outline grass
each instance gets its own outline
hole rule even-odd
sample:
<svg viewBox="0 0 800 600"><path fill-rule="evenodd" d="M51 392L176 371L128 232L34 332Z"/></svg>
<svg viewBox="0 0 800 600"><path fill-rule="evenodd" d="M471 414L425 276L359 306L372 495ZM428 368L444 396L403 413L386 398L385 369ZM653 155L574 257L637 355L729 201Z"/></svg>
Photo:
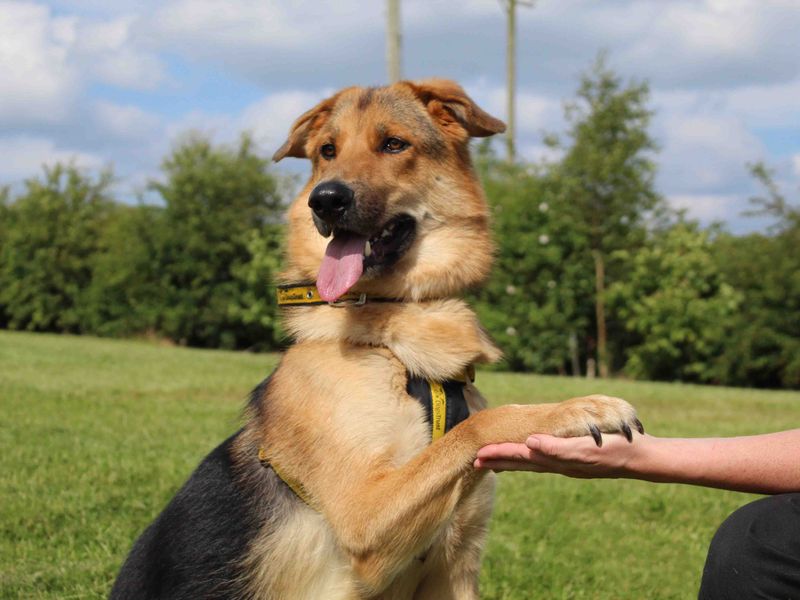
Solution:
<svg viewBox="0 0 800 600"><path fill-rule="evenodd" d="M155 516L206 453L238 427L241 408L248 391L274 368L277 356L160 347L142 342L0 332L0 598L104 598L135 536ZM546 475L502 474L481 583L484 599L555 598L686 598L695 597L707 545L717 525L734 509L752 498L746 495L691 487L626 481L580 481ZM800 394L627 381L596 382L552 377L481 373L477 384L495 403L557 400L596 391L622 396L635 403L648 430L657 435L738 435L795 427L800 421Z"/></svg>

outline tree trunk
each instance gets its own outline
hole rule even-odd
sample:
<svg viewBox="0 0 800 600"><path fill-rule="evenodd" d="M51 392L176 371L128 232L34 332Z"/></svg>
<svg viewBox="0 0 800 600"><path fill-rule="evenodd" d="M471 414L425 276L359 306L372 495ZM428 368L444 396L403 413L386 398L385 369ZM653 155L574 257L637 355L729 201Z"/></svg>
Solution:
<svg viewBox="0 0 800 600"><path fill-rule="evenodd" d="M574 331L569 333L568 344L571 361L572 373L573 377L581 377L580 362L577 335Z"/></svg>
<svg viewBox="0 0 800 600"><path fill-rule="evenodd" d="M593 250L592 253L594 259L596 284L596 298L595 303L597 327L597 355L598 373L601 378L608 378L609 372L607 358L607 335L605 313L605 279L604 260L602 254L599 250Z"/></svg>

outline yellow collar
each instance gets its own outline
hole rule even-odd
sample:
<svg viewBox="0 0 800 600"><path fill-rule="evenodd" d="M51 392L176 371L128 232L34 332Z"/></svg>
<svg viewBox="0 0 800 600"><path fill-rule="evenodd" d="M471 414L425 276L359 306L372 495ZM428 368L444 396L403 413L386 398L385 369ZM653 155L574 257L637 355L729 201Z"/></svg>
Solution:
<svg viewBox="0 0 800 600"><path fill-rule="evenodd" d="M315 284L290 284L288 285L279 285L276 290L278 306L319 305L328 305L336 307L349 306L358 306L366 304L368 302L402 302L402 300L389 298L377 297L369 297L364 293L349 292L340 297L336 302L327 302L321 298Z"/></svg>

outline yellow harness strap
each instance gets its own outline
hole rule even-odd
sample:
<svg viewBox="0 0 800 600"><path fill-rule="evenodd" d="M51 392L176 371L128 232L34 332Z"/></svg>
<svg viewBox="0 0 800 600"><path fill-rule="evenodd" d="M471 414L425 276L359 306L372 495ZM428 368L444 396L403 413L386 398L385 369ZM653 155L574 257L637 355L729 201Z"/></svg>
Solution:
<svg viewBox="0 0 800 600"><path fill-rule="evenodd" d="M428 380L431 392L432 424L432 442L444 435L446 426L447 397L443 385L437 381Z"/></svg>
<svg viewBox="0 0 800 600"><path fill-rule="evenodd" d="M271 468L280 479L306 504L313 508L314 505L308 492L305 488L302 483L285 475L276 465L273 461L270 460L264 447L259 447L258 454L258 458L262 466Z"/></svg>

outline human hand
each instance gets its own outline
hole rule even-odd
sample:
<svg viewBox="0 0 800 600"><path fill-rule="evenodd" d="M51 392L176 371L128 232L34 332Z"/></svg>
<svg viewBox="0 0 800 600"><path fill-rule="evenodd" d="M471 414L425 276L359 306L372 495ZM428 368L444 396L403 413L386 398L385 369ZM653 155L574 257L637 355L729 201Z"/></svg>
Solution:
<svg viewBox="0 0 800 600"><path fill-rule="evenodd" d="M480 469L528 471L555 473L577 478L599 478L634 477L636 460L650 442L651 436L634 433L632 444L621 434L604 434L603 439L603 446L599 448L591 436L564 438L543 434L534 434L527 439L525 444L509 443L495 444L483 447L478 451L474 466Z"/></svg>

